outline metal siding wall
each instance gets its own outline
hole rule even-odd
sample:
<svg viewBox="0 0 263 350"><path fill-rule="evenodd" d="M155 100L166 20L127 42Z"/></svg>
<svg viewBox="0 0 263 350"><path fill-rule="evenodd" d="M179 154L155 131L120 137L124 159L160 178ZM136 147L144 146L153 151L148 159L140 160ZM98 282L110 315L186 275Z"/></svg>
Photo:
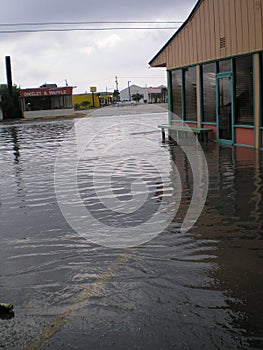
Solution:
<svg viewBox="0 0 263 350"><path fill-rule="evenodd" d="M180 58L181 66L183 62L186 62L187 63L184 56L185 46L185 35L186 31L185 31L181 33L180 34L181 37L180 42L181 51L180 54Z"/></svg>
<svg viewBox="0 0 263 350"><path fill-rule="evenodd" d="M206 16L201 16L203 15L199 16L200 21L199 23L200 27L200 31L201 47L201 51L202 55L206 56L206 52L205 37L206 35L204 27L204 17Z"/></svg>
<svg viewBox="0 0 263 350"><path fill-rule="evenodd" d="M205 40L204 36L208 34L203 32L202 27L204 14L198 16L199 20L199 37L200 37L198 53L199 61L202 60L202 57L205 56L205 45L204 47ZM200 49L201 47L201 51Z"/></svg>
<svg viewBox="0 0 263 350"><path fill-rule="evenodd" d="M213 14L215 26L215 36L214 40L216 52L215 58L219 58L220 56L220 47L219 43L220 31L219 22L220 20L218 14L219 16L219 4L218 0L215 0L214 3Z"/></svg>
<svg viewBox="0 0 263 350"><path fill-rule="evenodd" d="M230 35L229 33L231 40L231 50L232 52L236 52L238 51L237 34L237 29L236 14L235 3L234 1L230 1L229 11L230 25Z"/></svg>
<svg viewBox="0 0 263 350"><path fill-rule="evenodd" d="M226 44L225 56L230 56L232 51L232 47L231 32L231 25L232 19L230 16L230 4L229 0L228 0L226 1L225 2L225 10L224 14L225 18L225 26Z"/></svg>
<svg viewBox="0 0 263 350"><path fill-rule="evenodd" d="M181 42L180 37L178 37L178 50L174 53L176 53L176 60L178 65L181 66L182 66L181 53L182 55Z"/></svg>
<svg viewBox="0 0 263 350"><path fill-rule="evenodd" d="M190 21L189 26L189 34L188 32L189 38L189 48L192 52L193 58L194 59L196 52L196 51L193 40L192 29L192 24ZM188 59L189 61L189 58Z"/></svg>
<svg viewBox="0 0 263 350"><path fill-rule="evenodd" d="M193 16L182 30L164 50L156 58L151 66L156 66L166 62L168 69L181 67L207 61L249 52L263 50L263 26L262 21L263 5L263 1L257 0L203 0ZM220 37L226 37L226 47L220 49Z"/></svg>
<svg viewBox="0 0 263 350"><path fill-rule="evenodd" d="M185 30L182 34L181 32L181 53L180 60L181 58L181 63L182 65L185 61L188 65L188 60L186 55L185 54L186 38L186 32Z"/></svg>
<svg viewBox="0 0 263 350"><path fill-rule="evenodd" d="M241 5L240 0L235 0L235 7L234 12L235 10L235 16L237 32L237 50L238 52L242 52L243 34L242 27L242 23L240 19L242 18L241 9Z"/></svg>
<svg viewBox="0 0 263 350"><path fill-rule="evenodd" d="M204 5L205 13L208 15L204 16L204 30L206 49L206 58L211 57L211 49L212 45L209 43L212 43L212 39L211 37L212 33L211 28L212 26L211 21L210 10L209 5L210 7L210 2L205 2Z"/></svg>
<svg viewBox="0 0 263 350"><path fill-rule="evenodd" d="M256 31L257 29L255 27L255 17L254 6L253 1L251 1L247 3L248 16L248 20L249 26L248 25L249 33L248 31L249 41L250 51L254 51L256 48Z"/></svg>
<svg viewBox="0 0 263 350"><path fill-rule="evenodd" d="M210 20L209 22L209 26L206 30L210 32L209 47L210 45L210 56L208 57L216 57L216 43L214 39L215 28L214 11L214 0L210 0L212 1L208 1L209 5L208 10L210 12L208 12Z"/></svg>
<svg viewBox="0 0 263 350"><path fill-rule="evenodd" d="M190 37L188 28L186 28L184 39L184 43L183 58L183 62L189 62L189 58L187 56L187 52L191 52L192 51L190 45Z"/></svg>
<svg viewBox="0 0 263 350"><path fill-rule="evenodd" d="M160 64L167 62L168 64L167 60L168 62L168 57L167 59L166 54L164 51L160 60Z"/></svg>
<svg viewBox="0 0 263 350"><path fill-rule="evenodd" d="M181 33L181 41L180 39L181 45L181 52L180 61L182 65L183 63L184 62L188 63L187 60L185 53L186 47L186 34L187 30Z"/></svg>
<svg viewBox="0 0 263 350"><path fill-rule="evenodd" d="M242 52L248 52L250 51L249 44L250 40L249 35L248 14L247 5L247 0L241 0L241 22L243 34L242 48ZM250 1L252 0L249 0Z"/></svg>
<svg viewBox="0 0 263 350"><path fill-rule="evenodd" d="M254 7L255 19L256 37L256 48L258 47L262 47L263 44L262 39L262 15L263 9L261 9L261 7L260 2L257 2L257 0L256 1L256 3ZM262 5L263 7L263 2Z"/></svg>
<svg viewBox="0 0 263 350"><path fill-rule="evenodd" d="M159 64L167 63L168 66L168 60L166 56L166 54L167 53L163 52L159 59Z"/></svg>
<svg viewBox="0 0 263 350"><path fill-rule="evenodd" d="M219 26L219 39L217 36L216 40L219 47L219 57L225 57L226 55L226 50L225 48L221 49L220 46L220 38L221 38L226 36L225 29L225 23L224 8L225 2L224 0L220 0L219 2L218 0L218 8Z"/></svg>
<svg viewBox="0 0 263 350"><path fill-rule="evenodd" d="M184 62L188 63L188 60L186 55L186 51L187 37L187 29L186 27L186 31L182 32L181 35L182 33L181 42L182 46L181 47L181 65Z"/></svg>
<svg viewBox="0 0 263 350"><path fill-rule="evenodd" d="M176 54L175 49L174 51L172 44L171 46L171 52L172 50L171 58L172 62L176 62L177 58L176 59Z"/></svg>
<svg viewBox="0 0 263 350"><path fill-rule="evenodd" d="M190 34L192 38L193 44L193 49L194 47L193 52L194 50L193 55L193 61L196 62L198 61L198 54L197 56L198 48L197 39L198 35L196 30L193 29L196 28L196 24L195 24L196 22L194 18L192 21L191 19L191 32Z"/></svg>
<svg viewBox="0 0 263 350"><path fill-rule="evenodd" d="M170 43L166 50L166 58L167 66L170 66L171 65L173 61L171 59L171 45Z"/></svg>
<svg viewBox="0 0 263 350"><path fill-rule="evenodd" d="M209 15L208 2L205 2L204 5L204 10L207 15L206 16L202 16L203 18L203 29L204 37L205 53L205 57L209 57L210 56L209 51L210 51L209 44L211 40L210 37L210 30L208 30L209 26L209 20L210 16Z"/></svg>

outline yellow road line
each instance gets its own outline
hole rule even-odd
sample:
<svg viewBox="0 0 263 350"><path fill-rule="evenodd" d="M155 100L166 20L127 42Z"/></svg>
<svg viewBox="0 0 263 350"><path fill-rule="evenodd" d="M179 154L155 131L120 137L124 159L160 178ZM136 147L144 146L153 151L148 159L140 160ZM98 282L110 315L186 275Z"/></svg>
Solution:
<svg viewBox="0 0 263 350"><path fill-rule="evenodd" d="M87 288L81 292L79 294L76 300L69 306L59 315L52 320L43 330L38 336L25 346L23 350L38 350L43 343L49 339L63 327L70 319L73 315L73 313L84 306L91 297L98 296L101 291L105 285L113 278L116 273L130 258L134 250L130 249L116 259L116 261L93 283Z"/></svg>

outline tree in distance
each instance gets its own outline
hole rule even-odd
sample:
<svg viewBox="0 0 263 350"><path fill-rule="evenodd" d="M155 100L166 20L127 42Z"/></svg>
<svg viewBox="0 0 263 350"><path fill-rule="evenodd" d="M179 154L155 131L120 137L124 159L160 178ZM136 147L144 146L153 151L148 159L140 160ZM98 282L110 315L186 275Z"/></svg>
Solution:
<svg viewBox="0 0 263 350"><path fill-rule="evenodd" d="M20 90L15 84L12 88L12 97L10 94L7 85L3 84L4 85L0 85L0 94L1 98L0 105L2 109L4 119L19 118L23 117L22 116L22 112L19 99L20 94Z"/></svg>
<svg viewBox="0 0 263 350"><path fill-rule="evenodd" d="M87 109L89 107L90 103L89 101L81 101L83 102L74 104L74 109L76 110Z"/></svg>
<svg viewBox="0 0 263 350"><path fill-rule="evenodd" d="M137 93L132 95L132 100L136 102L138 102L142 99L143 99L144 96L141 94Z"/></svg>

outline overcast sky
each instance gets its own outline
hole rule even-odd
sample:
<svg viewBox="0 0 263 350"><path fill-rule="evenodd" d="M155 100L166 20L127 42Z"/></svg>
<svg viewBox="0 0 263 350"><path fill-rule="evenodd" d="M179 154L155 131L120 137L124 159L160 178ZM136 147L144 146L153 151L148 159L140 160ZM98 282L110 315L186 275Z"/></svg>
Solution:
<svg viewBox="0 0 263 350"><path fill-rule="evenodd" d="M166 72L164 68L149 68L148 63L174 33L177 29L125 30L48 32L26 33L1 33L6 30L66 28L137 27L143 26L143 24L115 24L57 25L51 24L44 26L7 26L6 24L33 22L37 23L50 22L115 21L184 21L188 16L197 0L142 0L138 1L116 0L111 1L99 0L44 0L12 0L2 1L0 15L0 51L2 56L2 63L0 67L0 82L6 82L5 63L4 59L7 54L11 56L13 75L13 83L25 88L37 87L44 83L56 83L60 86L64 86L66 78L69 85L77 86L74 93L88 92L91 86L97 86L99 91L111 90L115 89L115 76L118 76L119 90L126 88L128 83L143 86L157 86L161 84L166 84ZM166 24L166 26L175 26L175 24Z"/></svg>

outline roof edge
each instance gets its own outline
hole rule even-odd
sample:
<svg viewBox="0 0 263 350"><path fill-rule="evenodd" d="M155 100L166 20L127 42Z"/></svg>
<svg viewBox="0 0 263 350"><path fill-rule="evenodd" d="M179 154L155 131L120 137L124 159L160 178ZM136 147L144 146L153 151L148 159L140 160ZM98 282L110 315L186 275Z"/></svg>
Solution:
<svg viewBox="0 0 263 350"><path fill-rule="evenodd" d="M194 15L200 5L203 1L204 0L198 0L196 4L185 21L181 26L172 36L166 43L149 62L148 64L151 65L152 63L161 53L170 43L183 29L191 19Z"/></svg>

